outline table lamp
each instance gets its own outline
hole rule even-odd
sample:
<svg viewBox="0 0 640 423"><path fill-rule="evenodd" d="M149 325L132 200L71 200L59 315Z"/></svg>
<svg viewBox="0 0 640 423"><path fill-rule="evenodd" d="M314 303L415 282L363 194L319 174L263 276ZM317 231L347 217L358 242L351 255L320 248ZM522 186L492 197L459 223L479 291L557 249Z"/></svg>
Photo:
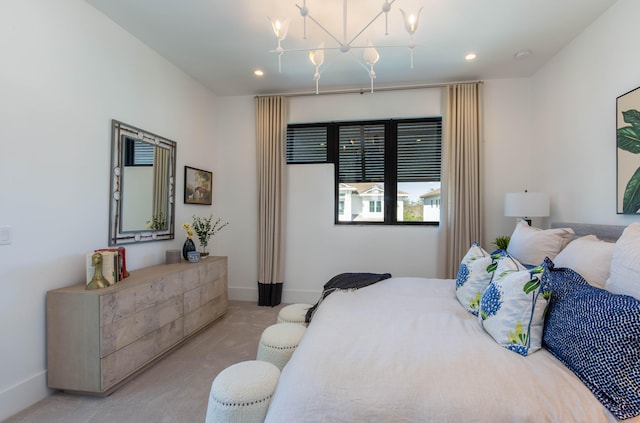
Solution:
<svg viewBox="0 0 640 423"><path fill-rule="evenodd" d="M550 213L549 193L537 192L529 192L525 190L524 192L509 193L505 193L504 210L504 215L510 217L518 217L523 218L531 226L531 217L547 217Z"/></svg>

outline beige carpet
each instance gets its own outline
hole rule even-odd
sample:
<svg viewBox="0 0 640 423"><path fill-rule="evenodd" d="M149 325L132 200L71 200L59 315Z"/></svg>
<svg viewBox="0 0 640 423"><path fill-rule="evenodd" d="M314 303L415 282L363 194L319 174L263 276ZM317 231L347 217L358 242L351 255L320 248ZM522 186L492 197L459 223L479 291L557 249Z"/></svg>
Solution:
<svg viewBox="0 0 640 423"><path fill-rule="evenodd" d="M277 314L283 305L276 307L259 307L253 302L230 301L227 314L195 337L114 392L111 396L102 398L74 395L57 392L5 421L5 423L45 422L50 423L119 423L136 422L173 423L204 422L211 383L219 372L230 365L242 361L255 359L260 335L267 326L276 323Z"/></svg>

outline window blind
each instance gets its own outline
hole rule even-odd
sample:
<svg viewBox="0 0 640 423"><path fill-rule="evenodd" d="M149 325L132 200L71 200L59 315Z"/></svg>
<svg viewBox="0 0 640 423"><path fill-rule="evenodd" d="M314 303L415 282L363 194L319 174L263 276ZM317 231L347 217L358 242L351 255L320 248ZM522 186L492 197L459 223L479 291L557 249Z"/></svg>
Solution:
<svg viewBox="0 0 640 423"><path fill-rule="evenodd" d="M439 182L441 174L441 147L442 127L441 118L418 122L398 123L397 130L397 182Z"/></svg>
<svg viewBox="0 0 640 423"><path fill-rule="evenodd" d="M289 125L287 129L286 150L286 160L287 164L307 163L323 163L327 162L327 125L319 125L311 126L307 125L301 126L293 125Z"/></svg>
<svg viewBox="0 0 640 423"><path fill-rule="evenodd" d="M384 182L385 138L385 124L366 124L364 125L340 126L339 131L338 155L339 157L339 182Z"/></svg>

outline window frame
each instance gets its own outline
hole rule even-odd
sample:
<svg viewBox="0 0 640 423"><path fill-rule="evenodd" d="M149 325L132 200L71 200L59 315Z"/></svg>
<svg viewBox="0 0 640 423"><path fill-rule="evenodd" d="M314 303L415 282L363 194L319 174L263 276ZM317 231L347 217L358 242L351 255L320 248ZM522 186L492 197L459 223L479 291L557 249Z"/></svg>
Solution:
<svg viewBox="0 0 640 423"><path fill-rule="evenodd" d="M397 220L398 159L397 149L398 125L405 123L426 123L430 122L439 125L440 139L440 152L442 160L442 116L437 116L419 118L340 121L289 124L287 128L287 144L289 140L289 128L296 129L308 127L316 128L321 127L326 127L326 161L290 161L287 156L287 164L303 164L334 163L334 225L371 225L378 226L382 225L421 226L439 226L440 221L401 221ZM386 206L382 207L383 221L346 221L340 220L340 173L339 150L340 145L339 134L339 128L343 126L368 126L384 125L384 202ZM440 175L442 172L442 161L440 161ZM387 187L394 187L388 190Z"/></svg>

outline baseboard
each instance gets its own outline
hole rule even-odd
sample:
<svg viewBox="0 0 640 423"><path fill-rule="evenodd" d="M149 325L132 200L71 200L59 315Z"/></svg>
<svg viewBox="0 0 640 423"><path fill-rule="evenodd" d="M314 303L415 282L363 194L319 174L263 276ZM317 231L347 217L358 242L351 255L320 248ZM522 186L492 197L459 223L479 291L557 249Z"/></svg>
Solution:
<svg viewBox="0 0 640 423"><path fill-rule="evenodd" d="M287 284L285 281L282 296L282 302L287 304L294 303L302 303L315 304L320 297L321 291L291 290L286 289ZM258 288L228 287L228 296L230 300L247 301L258 301Z"/></svg>
<svg viewBox="0 0 640 423"><path fill-rule="evenodd" d="M291 304L294 303L298 303L315 304L319 299L321 295L320 291L294 290L287 290L285 282L285 289L283 289L283 303Z"/></svg>
<svg viewBox="0 0 640 423"><path fill-rule="evenodd" d="M54 391L47 388L47 372L43 371L23 381L0 392L0 422L14 415L44 398L54 392Z"/></svg>
<svg viewBox="0 0 640 423"><path fill-rule="evenodd" d="M251 301L258 302L258 288L228 287L228 297L230 300L245 301Z"/></svg>

